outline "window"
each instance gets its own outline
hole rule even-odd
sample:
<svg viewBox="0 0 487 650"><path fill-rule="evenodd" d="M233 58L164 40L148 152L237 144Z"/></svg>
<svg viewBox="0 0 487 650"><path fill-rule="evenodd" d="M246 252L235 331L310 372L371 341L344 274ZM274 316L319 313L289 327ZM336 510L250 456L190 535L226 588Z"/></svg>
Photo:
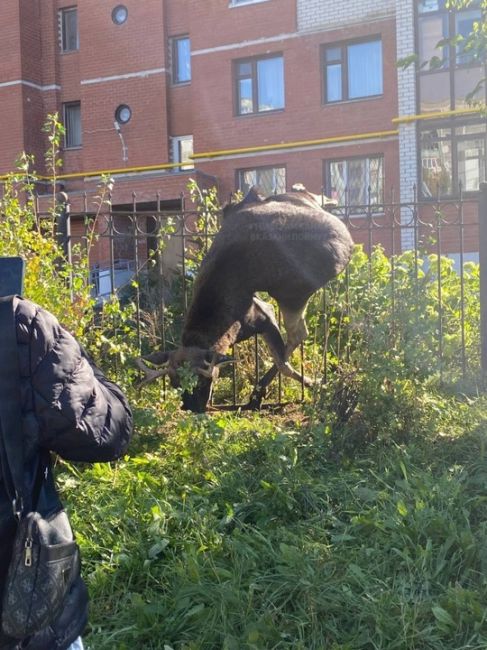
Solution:
<svg viewBox="0 0 487 650"><path fill-rule="evenodd" d="M171 138L172 152L172 162L177 163L185 163L174 169L177 171L182 171L194 169L194 164L190 157L193 153L193 135L187 135L185 136L180 136Z"/></svg>
<svg viewBox="0 0 487 650"><path fill-rule="evenodd" d="M441 0L419 0L418 5L418 9L419 13L427 13L433 11L438 11Z"/></svg>
<svg viewBox="0 0 487 650"><path fill-rule="evenodd" d="M370 198L370 205L382 204L383 200L384 174L383 156L371 156L362 158L355 158L327 161L325 165L325 181L326 193L340 205L359 206L367 206Z"/></svg>
<svg viewBox="0 0 487 650"><path fill-rule="evenodd" d="M465 41L473 30L474 23L481 21L481 11L476 9L467 11L454 13L454 34L461 39L456 46L456 61L457 65L463 65L471 63L474 61L474 57L472 53L466 52L464 51Z"/></svg>
<svg viewBox="0 0 487 650"><path fill-rule="evenodd" d="M436 45L443 39L447 38L448 34L448 16L440 14L434 14L425 16L420 20L419 27L418 41L419 49L419 58L421 63L428 61L436 57L436 61L435 65L439 68L448 66L448 47L436 48Z"/></svg>
<svg viewBox="0 0 487 650"><path fill-rule="evenodd" d="M445 0L418 0L418 54L420 62L418 82L421 112L447 111L465 107L465 97L477 88L476 99L482 99L483 86L476 87L483 77L481 62L472 51L465 51L465 40L473 29L473 23L482 21L482 13L478 2L473 2L470 7L462 10L447 9ZM442 41L442 47L435 47Z"/></svg>
<svg viewBox="0 0 487 650"><path fill-rule="evenodd" d="M238 115L252 114L282 109L284 108L284 68L282 55L242 60L235 62L236 103L236 111Z"/></svg>
<svg viewBox="0 0 487 650"><path fill-rule="evenodd" d="M324 103L331 103L381 95L383 91L382 41L379 39L345 44L337 44L325 47L323 51Z"/></svg>
<svg viewBox="0 0 487 650"><path fill-rule="evenodd" d="M175 84L187 83L191 81L191 50L189 37L185 36L172 39L172 79Z"/></svg>
<svg viewBox="0 0 487 650"><path fill-rule="evenodd" d="M78 20L76 7L60 9L61 46L62 52L67 52L79 50Z"/></svg>
<svg viewBox="0 0 487 650"><path fill-rule="evenodd" d="M266 196L283 193L286 191L286 171L285 167L263 167L253 169L239 170L237 173L238 177L237 179L239 191L240 189L245 195L252 186L258 186L260 192Z"/></svg>
<svg viewBox="0 0 487 650"><path fill-rule="evenodd" d="M447 126L441 125L436 128L429 128L420 133L421 167L421 191L423 196L427 198L434 198L455 194L461 182L463 191L467 192L478 191L480 181L484 179L486 174L486 131L485 124L477 123L466 124L459 126L454 123Z"/></svg>
<svg viewBox="0 0 487 650"><path fill-rule="evenodd" d="M63 105L63 111L65 135L64 137L66 149L82 147L81 111L80 102L71 102Z"/></svg>

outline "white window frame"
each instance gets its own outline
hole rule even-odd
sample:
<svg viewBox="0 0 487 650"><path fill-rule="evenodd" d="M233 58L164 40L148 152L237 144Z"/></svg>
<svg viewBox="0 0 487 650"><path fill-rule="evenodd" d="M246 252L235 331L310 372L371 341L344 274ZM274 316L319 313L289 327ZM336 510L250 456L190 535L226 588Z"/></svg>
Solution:
<svg viewBox="0 0 487 650"><path fill-rule="evenodd" d="M384 185L385 179L384 175L385 167L385 161L383 153L374 154L353 156L329 159L325 161L325 186L327 195L333 199L338 201L337 197L333 196L331 184L331 165L334 163L346 163L346 173L348 181L348 167L351 161L361 161L368 160L366 171L366 181L364 184L366 188L370 185L370 161L373 159L381 159L381 184L382 202L384 202ZM377 203L371 203L372 214L382 214L381 201ZM338 207L349 210L359 207L354 204L349 205L346 203L338 203ZM348 216L363 216L364 211L354 211ZM367 209L367 200L361 207L365 210ZM345 189L347 189L347 182L345 182ZM345 201L347 200L345 194Z"/></svg>
<svg viewBox="0 0 487 650"><path fill-rule="evenodd" d="M243 191L241 182L243 173L253 173L255 176L255 181L252 185L257 185L263 192L264 188L260 187L257 181L257 177L259 173L273 172L274 187L272 191L265 195L271 196L276 193L277 186L276 171L279 170L283 170L284 182L284 186L281 191L286 192L287 174L287 170L285 165L270 165L268 166L237 169L238 190Z"/></svg>
<svg viewBox="0 0 487 650"><path fill-rule="evenodd" d="M231 8L248 5L253 4L258 4L269 1L270 0L230 0L229 8L230 7Z"/></svg>
<svg viewBox="0 0 487 650"><path fill-rule="evenodd" d="M194 163L190 159L184 160L182 158L182 143L191 141L191 151L193 154L193 135L184 135L182 136L177 136L171 137L171 158L173 163L183 163L174 168L174 171L186 171L194 169Z"/></svg>

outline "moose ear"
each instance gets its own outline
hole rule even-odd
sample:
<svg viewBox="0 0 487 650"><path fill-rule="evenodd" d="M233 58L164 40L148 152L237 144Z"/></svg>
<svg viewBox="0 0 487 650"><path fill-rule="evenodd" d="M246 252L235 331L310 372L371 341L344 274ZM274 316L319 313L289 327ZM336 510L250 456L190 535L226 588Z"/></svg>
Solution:
<svg viewBox="0 0 487 650"><path fill-rule="evenodd" d="M168 365L171 354L171 352L163 351L158 351L153 353L147 357L143 357L144 361L147 361L151 364L157 367L164 367Z"/></svg>
<svg viewBox="0 0 487 650"><path fill-rule="evenodd" d="M259 194L257 186L252 186L247 193L239 205L246 205L252 203L257 203L262 202L266 199Z"/></svg>

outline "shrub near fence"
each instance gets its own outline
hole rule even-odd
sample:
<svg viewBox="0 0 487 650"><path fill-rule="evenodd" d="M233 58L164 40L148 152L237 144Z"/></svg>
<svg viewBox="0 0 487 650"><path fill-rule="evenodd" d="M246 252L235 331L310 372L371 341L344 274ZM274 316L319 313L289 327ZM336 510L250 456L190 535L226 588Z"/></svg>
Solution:
<svg viewBox="0 0 487 650"><path fill-rule="evenodd" d="M330 382L337 370L350 373L374 370L385 381L411 376L422 382L427 379L471 388L481 384L480 268L470 253L483 234L477 216L478 201L461 197L455 200L402 204L392 202L378 206L341 206L333 211L346 222L358 244L347 271L311 299L307 316L310 336L293 359L294 364L322 383ZM133 211L108 211L98 215L96 257L98 279L103 278L106 293L114 292L134 301L138 343L143 353L158 347L172 348L178 345L184 314L190 301L192 284L200 263L218 227L218 211L214 195L209 209L206 203L196 211L181 210L169 212L158 209L159 199L146 210L134 200ZM235 352L239 360L235 367L226 370L218 382L214 398L215 405L233 408L246 402L253 383L271 361L264 344L257 340L239 345ZM304 398L304 388L285 378L278 377L268 396L269 405ZM83 213L68 215L67 242L69 246L83 242L86 229L93 226ZM486 212L484 186L480 212Z"/></svg>
<svg viewBox="0 0 487 650"><path fill-rule="evenodd" d="M480 373L480 270L471 251L479 242L479 222L474 210L475 202L461 199L457 201L443 201L383 206L381 221L368 205L363 208L364 216L358 226L354 224L350 208L339 209L357 239L362 239L364 253L355 256L344 277L339 279L330 307L335 313L338 308L348 324L341 337L342 349L337 351L337 358L349 357L351 351L370 361L377 353L391 362L400 357L406 371L424 378L435 375L442 381L448 382L478 378ZM389 249L389 255L385 256L382 245L373 243L382 240ZM398 253L398 243L407 250ZM471 217L465 220L465 212Z"/></svg>

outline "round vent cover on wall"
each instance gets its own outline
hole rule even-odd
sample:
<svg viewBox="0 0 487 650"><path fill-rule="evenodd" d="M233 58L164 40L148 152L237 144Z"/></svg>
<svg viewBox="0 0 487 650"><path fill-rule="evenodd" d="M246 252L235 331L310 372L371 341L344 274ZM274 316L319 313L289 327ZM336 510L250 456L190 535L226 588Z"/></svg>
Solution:
<svg viewBox="0 0 487 650"><path fill-rule="evenodd" d="M120 124L125 124L129 122L132 116L132 112L129 106L125 104L120 104L117 108L115 112L115 117L116 121Z"/></svg>
<svg viewBox="0 0 487 650"><path fill-rule="evenodd" d="M126 22L128 15L128 10L126 6L122 5L117 5L112 11L112 20L116 25L120 25Z"/></svg>

